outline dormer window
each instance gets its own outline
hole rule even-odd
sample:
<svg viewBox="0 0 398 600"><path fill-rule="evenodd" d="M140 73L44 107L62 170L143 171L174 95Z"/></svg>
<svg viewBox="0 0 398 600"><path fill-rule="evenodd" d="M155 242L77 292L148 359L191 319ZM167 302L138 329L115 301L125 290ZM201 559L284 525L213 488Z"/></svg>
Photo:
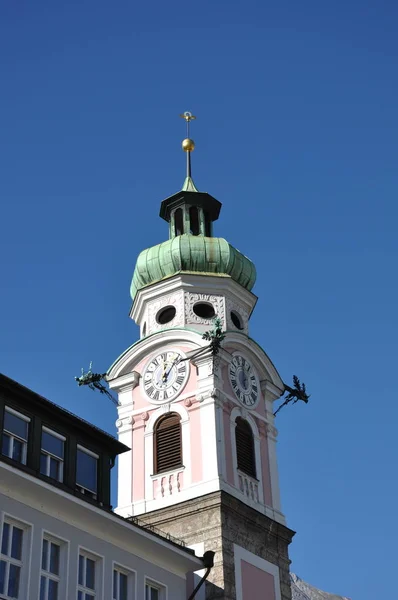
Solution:
<svg viewBox="0 0 398 600"><path fill-rule="evenodd" d="M47 428L43 427L42 434L41 450L40 469L41 474L61 482L63 479L64 451L65 441L65 437Z"/></svg>
<svg viewBox="0 0 398 600"><path fill-rule="evenodd" d="M77 489L82 493L94 499L97 499L97 485L98 463L99 456L86 448L79 445L77 447L76 483Z"/></svg>
<svg viewBox="0 0 398 600"><path fill-rule="evenodd" d="M2 454L22 464L26 464L28 433L30 419L24 415L23 415L8 407L5 407L2 444Z"/></svg>

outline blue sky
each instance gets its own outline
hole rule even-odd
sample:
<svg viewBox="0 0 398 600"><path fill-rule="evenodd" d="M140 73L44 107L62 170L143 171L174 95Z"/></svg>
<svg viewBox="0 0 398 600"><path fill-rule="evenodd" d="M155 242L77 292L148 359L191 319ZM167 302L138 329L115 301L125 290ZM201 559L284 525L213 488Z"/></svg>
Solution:
<svg viewBox="0 0 398 600"><path fill-rule="evenodd" d="M128 319L130 281L139 250L167 239L167 226L158 216L160 201L180 188L184 177L184 157L179 146L185 127L178 114L188 109L198 116L192 133L197 145L193 159L194 182L224 203L216 231L250 257L259 269L255 292L259 297L250 333L264 347L287 383L295 373L304 380L312 394L309 406L297 405L278 414L280 479L284 512L297 534L291 547L292 570L315 586L359 600L392 597L396 589L392 574L396 571L397 501L397 342L397 124L397 4L391 1L331 2L285 0L280 3L223 1L131 3L84 0L64 2L4 0L0 5L0 201L2 206L0 348L1 371L114 434L114 405L90 391L77 389L73 377L93 359L96 371L106 370L116 357L137 338L137 327Z"/></svg>

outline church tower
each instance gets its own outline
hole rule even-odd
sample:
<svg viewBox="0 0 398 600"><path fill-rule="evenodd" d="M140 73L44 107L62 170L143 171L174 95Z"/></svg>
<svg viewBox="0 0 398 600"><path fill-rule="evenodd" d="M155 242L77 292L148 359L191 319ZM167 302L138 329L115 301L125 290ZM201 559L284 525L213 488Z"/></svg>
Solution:
<svg viewBox="0 0 398 600"><path fill-rule="evenodd" d="M121 354L107 372L109 386L118 393L119 402L117 426L120 441L132 449L119 457L118 513L124 517L135 516L183 540L201 555L208 550L215 550L215 564L200 598L221 598L227 600L291 600L288 547L294 534L286 526L280 503L273 404L284 392L284 385L271 360L249 333L250 318L257 299L252 291L256 278L255 265L224 239L213 236L213 222L219 218L221 203L209 194L198 191L191 177L191 155L195 143L189 138L189 126L194 116L186 111L187 137L182 143L187 159L186 179L181 190L161 203L160 216L169 224L169 240L140 252L131 284L132 306L130 316L140 327L140 339ZM216 356L204 334L213 330L216 324L225 336Z"/></svg>

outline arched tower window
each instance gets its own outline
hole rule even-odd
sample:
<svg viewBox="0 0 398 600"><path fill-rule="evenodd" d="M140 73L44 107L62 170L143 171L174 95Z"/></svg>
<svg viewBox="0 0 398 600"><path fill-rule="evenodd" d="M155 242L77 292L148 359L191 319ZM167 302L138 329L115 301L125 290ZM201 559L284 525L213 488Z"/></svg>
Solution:
<svg viewBox="0 0 398 600"><path fill-rule="evenodd" d="M159 418L155 425L154 432L154 471L156 474L174 469L182 466L182 441L180 415L176 413L170 413Z"/></svg>
<svg viewBox="0 0 398 600"><path fill-rule="evenodd" d="M237 417L236 421L235 434L236 443L237 463L238 469L244 473L256 479L256 474L255 453L253 432L248 422L241 417Z"/></svg>
<svg viewBox="0 0 398 600"><path fill-rule="evenodd" d="M175 231L175 235L178 236L183 234L183 212L181 208L179 208L175 211L174 215Z"/></svg>
<svg viewBox="0 0 398 600"><path fill-rule="evenodd" d="M198 208L194 206L191 206L189 210L190 226L190 233L194 235L199 235L200 231L199 225L199 221Z"/></svg>

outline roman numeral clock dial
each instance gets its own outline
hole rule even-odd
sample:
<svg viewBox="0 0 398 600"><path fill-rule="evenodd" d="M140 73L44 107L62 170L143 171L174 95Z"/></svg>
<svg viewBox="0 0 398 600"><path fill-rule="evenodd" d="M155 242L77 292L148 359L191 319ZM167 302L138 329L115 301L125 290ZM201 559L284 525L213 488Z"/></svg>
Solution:
<svg viewBox="0 0 398 600"><path fill-rule="evenodd" d="M146 368L142 379L144 391L151 401L155 403L163 403L173 400L182 390L186 383L189 372L189 361L183 360L183 356L179 353L174 351L168 351L160 354L151 360Z"/></svg>
<svg viewBox="0 0 398 600"><path fill-rule="evenodd" d="M252 408L257 403L259 396L259 385L256 373L253 367L249 361L240 355L234 355L229 366L229 377L232 388L236 396L241 403L247 407Z"/></svg>

